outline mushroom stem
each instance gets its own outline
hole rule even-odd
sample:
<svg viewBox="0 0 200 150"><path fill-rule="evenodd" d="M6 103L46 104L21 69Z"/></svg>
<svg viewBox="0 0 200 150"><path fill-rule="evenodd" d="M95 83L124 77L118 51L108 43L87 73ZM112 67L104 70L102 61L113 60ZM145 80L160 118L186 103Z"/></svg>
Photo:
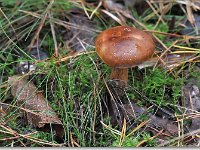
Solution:
<svg viewBox="0 0 200 150"><path fill-rule="evenodd" d="M119 80L124 82L125 86L127 86L128 82L128 68L112 68L112 71L110 77L111 80Z"/></svg>

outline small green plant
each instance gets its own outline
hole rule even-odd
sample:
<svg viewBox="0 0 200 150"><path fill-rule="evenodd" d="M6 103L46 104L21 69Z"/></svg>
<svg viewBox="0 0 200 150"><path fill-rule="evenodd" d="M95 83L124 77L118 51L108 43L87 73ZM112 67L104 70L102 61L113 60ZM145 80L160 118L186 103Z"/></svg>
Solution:
<svg viewBox="0 0 200 150"><path fill-rule="evenodd" d="M146 96L147 97L152 100L157 104L161 106L165 106L168 102L169 103L177 104L178 98L180 98L181 94L181 83L183 82L181 78L174 79L170 74L163 70L159 69L155 69L153 70L149 70L147 75L144 76L144 80L141 86Z"/></svg>
<svg viewBox="0 0 200 150"><path fill-rule="evenodd" d="M158 24L158 25L155 29L155 24L147 24L146 27L150 30L154 30L159 32L163 32L167 33L168 31L168 25L165 23L162 23ZM162 42L166 36L165 35L157 34L157 36Z"/></svg>
<svg viewBox="0 0 200 150"><path fill-rule="evenodd" d="M137 137L129 137L125 138L121 146L124 147L136 147L139 142L140 139ZM117 139L113 142L112 146L117 147L119 147L119 139Z"/></svg>
<svg viewBox="0 0 200 150"><path fill-rule="evenodd" d="M125 137L123 141L121 146L120 147L134 147L141 146L144 142L145 144L145 146L150 147L155 146L156 144L156 143L154 139L151 139L151 137L149 133L147 132L142 132L144 133L140 133L142 134L140 135ZM119 139L117 139L113 142L112 146L117 147L119 147L119 142L120 143Z"/></svg>

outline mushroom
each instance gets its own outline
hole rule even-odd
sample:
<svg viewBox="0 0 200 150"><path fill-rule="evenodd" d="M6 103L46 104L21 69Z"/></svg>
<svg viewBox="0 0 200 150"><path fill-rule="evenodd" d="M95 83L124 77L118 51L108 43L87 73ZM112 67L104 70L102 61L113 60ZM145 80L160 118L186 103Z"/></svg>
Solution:
<svg viewBox="0 0 200 150"><path fill-rule="evenodd" d="M123 81L125 87L127 86L128 82L128 68L130 68L140 64L148 59L153 55L155 47L155 44L151 36L146 33L145 32L135 28L127 26L115 26L117 27L112 27L100 33L96 39L95 45L97 53L104 63L113 68L110 77L111 80L114 80Z"/></svg>

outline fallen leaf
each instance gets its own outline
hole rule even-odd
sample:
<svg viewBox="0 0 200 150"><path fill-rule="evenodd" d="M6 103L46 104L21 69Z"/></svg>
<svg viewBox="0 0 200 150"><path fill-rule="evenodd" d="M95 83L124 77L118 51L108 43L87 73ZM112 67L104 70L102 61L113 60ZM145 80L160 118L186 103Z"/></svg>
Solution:
<svg viewBox="0 0 200 150"><path fill-rule="evenodd" d="M188 128L192 131L196 130L200 128L200 118L198 114L200 114L200 89L199 87L200 83L199 81L194 79L190 79L183 87L182 94L182 103L184 108L185 108L187 115L193 115L192 119L191 117L192 122L190 128ZM195 114L197 114L196 118L195 115Z"/></svg>
<svg viewBox="0 0 200 150"><path fill-rule="evenodd" d="M125 89L123 85L123 82L118 81L110 80L106 85L108 91L106 99L107 99L107 105L109 116L111 116L111 124L116 125L114 124L118 124L121 129L123 125L123 119L125 118L127 121L127 127L128 125L130 130L132 128L136 125L135 123L143 115L147 116L149 118L148 125L151 128L160 128L164 130L162 131L166 134L173 136L178 134L178 126L173 122L175 121L170 120L170 117L166 118L164 118L166 116L162 116L163 118L159 117L154 114L150 113L147 108L138 106L132 101L128 100L125 93ZM160 111L164 111L161 108Z"/></svg>
<svg viewBox="0 0 200 150"><path fill-rule="evenodd" d="M69 23L77 25L77 24L82 25L78 28L71 28L65 32L64 31L63 36L67 46L70 51L82 51L86 49L92 45L94 45L94 38L96 34L96 33L91 30L89 31L84 29L95 29L96 25L95 21L91 20L88 19L88 18L81 9L73 9L69 11L71 12L66 13L66 17L69 21Z"/></svg>
<svg viewBox="0 0 200 150"><path fill-rule="evenodd" d="M61 138L63 136L64 132L62 124L57 115L50 106L47 101L42 92L38 91L34 84L21 76L17 75L15 76L9 77L8 83L11 85L11 93L16 99L17 105L19 108L23 107L25 109L19 109L24 113L28 122L29 126L42 129L49 131L50 131L51 127L56 133L57 137Z"/></svg>
<svg viewBox="0 0 200 150"><path fill-rule="evenodd" d="M178 126L174 123L175 122L166 118L162 118L155 115L151 113L150 114L146 108L137 106L134 102L129 103L131 104L125 104L122 106L121 106L123 114L126 118L130 120L130 118L135 119L144 115L148 116L149 120L147 126L153 128L159 128L163 129L165 133L170 135L173 136L178 134Z"/></svg>
<svg viewBox="0 0 200 150"><path fill-rule="evenodd" d="M196 25L197 30L195 31L194 24L193 26L190 21L187 19L185 19L181 25L185 27L179 32L184 35L188 35L192 36L199 35L200 31L200 15L196 14L194 14L194 21ZM198 32L195 32L197 31L198 29Z"/></svg>
<svg viewBox="0 0 200 150"><path fill-rule="evenodd" d="M2 117L6 116L7 112L9 108L7 105L1 104L0 105L0 118L4 118Z"/></svg>

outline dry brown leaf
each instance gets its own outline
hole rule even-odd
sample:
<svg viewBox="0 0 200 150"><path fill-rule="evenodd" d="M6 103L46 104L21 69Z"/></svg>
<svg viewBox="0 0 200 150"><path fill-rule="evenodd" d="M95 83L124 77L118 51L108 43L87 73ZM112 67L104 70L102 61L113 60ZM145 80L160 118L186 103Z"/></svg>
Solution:
<svg viewBox="0 0 200 150"><path fill-rule="evenodd" d="M190 79L183 87L182 94L182 103L184 108L185 108L187 116L188 115L193 114L192 120L190 128L191 132L192 131L196 130L200 128L200 118L198 114L200 114L200 90L199 86L200 82L199 81L194 79Z"/></svg>
<svg viewBox="0 0 200 150"><path fill-rule="evenodd" d="M61 122L56 114L50 106L47 101L42 92L38 91L34 84L26 79L21 77L21 76L16 75L16 76L9 77L8 81L11 86L11 93L16 99L17 105L19 108L24 107L23 111L21 108L21 110L25 115L29 125L35 127L41 128L48 131L49 131L51 127L55 132L56 130L56 135L61 138L63 135L63 129L62 122Z"/></svg>
<svg viewBox="0 0 200 150"><path fill-rule="evenodd" d="M7 111L9 108L8 106L1 104L0 105L0 119L2 116L2 119L5 115L6 117Z"/></svg>
<svg viewBox="0 0 200 150"><path fill-rule="evenodd" d="M149 117L149 121L147 125L148 127L153 128L160 128L164 130L163 132L166 134L171 135L177 135L178 133L178 126L172 121L168 119L163 118L155 116L154 114L148 113L147 109L146 108L137 106L133 101L132 103L128 104L124 104L122 107L123 115L128 119L126 120L130 120L130 118L134 118L133 119L140 117L140 116L145 114Z"/></svg>

